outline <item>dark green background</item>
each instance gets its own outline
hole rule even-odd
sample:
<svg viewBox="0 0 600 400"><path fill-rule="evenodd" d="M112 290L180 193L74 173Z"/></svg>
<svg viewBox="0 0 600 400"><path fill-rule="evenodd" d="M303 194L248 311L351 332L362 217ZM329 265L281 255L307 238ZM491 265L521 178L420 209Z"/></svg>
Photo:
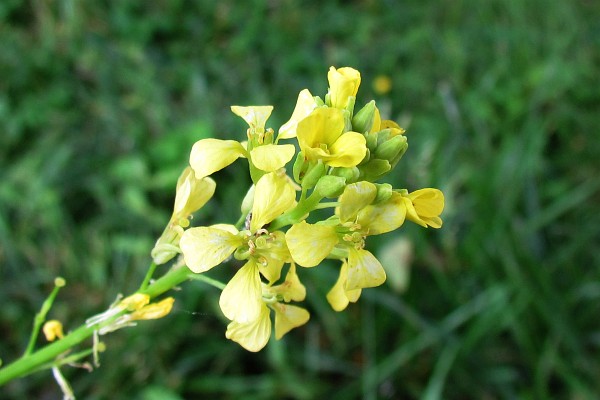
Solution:
<svg viewBox="0 0 600 400"><path fill-rule="evenodd" d="M396 252L399 239L413 247L409 287L403 291L388 285L365 291L360 302L338 315L323 300L338 268L332 265L300 273L309 290L310 323L253 355L223 337L226 324L218 308L218 291L197 281L184 285L171 316L108 336L100 368L91 373L71 368L62 368L81 399L355 399L593 399L600 391L600 214L600 140L600 3L591 0L453 1L151 1L2 0L0 8L0 357L7 363L24 350L33 318L58 274L68 281L50 314L72 329L111 303L118 293L134 291L145 273L151 248L170 215L177 175L187 162L190 146L203 136L243 139L245 124L228 110L230 105L271 104L277 106L268 124L276 128L289 118L298 92L305 87L322 96L327 90L326 73L330 65L356 67L363 77L358 104L376 98L385 116L399 121L408 131L410 149L389 179L399 188L441 187L447 197L443 229L436 231L408 224L395 233L368 242L375 253ZM216 175L219 186L214 200L198 216L203 223L234 222L247 179L242 162ZM56 398L62 396L48 371L8 384L0 397L13 399ZM379 74L392 78L392 92L376 95L371 85ZM403 268L397 256L385 265L392 271Z"/></svg>

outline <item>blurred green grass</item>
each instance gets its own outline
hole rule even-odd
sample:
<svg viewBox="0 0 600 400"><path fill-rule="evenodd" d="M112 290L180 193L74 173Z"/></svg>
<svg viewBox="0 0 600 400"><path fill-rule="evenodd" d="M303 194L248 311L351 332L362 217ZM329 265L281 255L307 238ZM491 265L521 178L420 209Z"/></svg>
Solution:
<svg viewBox="0 0 600 400"><path fill-rule="evenodd" d="M0 5L0 286L0 356L6 362L21 354L34 316L57 274L68 279L51 314L72 328L139 284L149 260L149 251L171 212L174 183L194 141L206 136L242 138L245 127L229 110L230 105L275 104L270 124L276 127L290 116L298 91L307 87L315 94L325 93L328 66L353 66L363 72L359 103L375 98L384 112L407 128L410 148L392 178L394 185L414 189L425 186L441 187L446 195L445 226L439 232L411 226L370 245L397 258L397 240L407 240L412 251L409 286L401 294L389 286L365 291L361 302L340 315L330 310L323 297L335 277L335 267L304 271L312 298L307 299L313 320L259 354L250 354L224 338L225 325L217 304L217 291L194 281L177 294L177 310L168 318L109 336L101 367L91 373L73 369L63 371L82 399L120 398L367 399L490 399L595 398L600 391L600 259L600 181L598 127L600 120L600 6L593 1L349 1L213 1L104 2L4 0ZM197 218L209 223L234 220L246 179L236 168L220 173L217 196ZM60 397L50 374L41 373L6 386L2 396L17 399ZM371 84L380 74L393 80L391 93L376 95Z"/></svg>

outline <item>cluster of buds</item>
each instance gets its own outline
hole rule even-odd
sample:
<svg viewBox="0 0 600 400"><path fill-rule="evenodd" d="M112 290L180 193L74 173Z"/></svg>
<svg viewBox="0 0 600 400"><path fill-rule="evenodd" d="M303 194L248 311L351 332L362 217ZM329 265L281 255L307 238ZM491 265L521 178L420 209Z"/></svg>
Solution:
<svg viewBox="0 0 600 400"><path fill-rule="evenodd" d="M362 289L381 285L386 279L385 270L375 256L366 249L366 237L390 232L402 226L406 219L425 227L441 228L440 215L444 206L444 196L438 189L426 188L412 192L376 182L392 171L407 149L406 133L394 121L382 120L375 102L371 101L355 113L356 96L361 82L360 72L348 67L338 68L331 67L328 74L329 90L323 99L305 90L301 91L291 118L278 131L265 127L273 106L232 107L232 111L248 123L247 141L204 139L194 143L190 157L190 165L179 179L173 216L152 252L155 264L163 264L180 253L190 271L200 274L224 263L231 257L243 262L221 293L219 305L229 323L225 336L251 351L259 351L269 342L272 328L271 317L273 311L275 336L277 340L294 328L305 324L309 318L308 311L293 303L305 300L306 290L299 277L299 267L316 268L326 259L339 260L339 278L326 296L334 311L341 311L360 298ZM242 202L240 223L190 227L189 217L211 198L216 186L210 175L230 165L239 158L247 158L252 185ZM332 209L331 216L315 221L313 210ZM291 162L291 175L285 168Z"/></svg>

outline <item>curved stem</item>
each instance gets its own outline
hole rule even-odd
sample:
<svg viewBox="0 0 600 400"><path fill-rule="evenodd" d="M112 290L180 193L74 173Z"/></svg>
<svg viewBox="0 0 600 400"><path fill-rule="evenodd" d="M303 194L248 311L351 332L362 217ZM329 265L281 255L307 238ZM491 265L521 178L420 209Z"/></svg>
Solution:
<svg viewBox="0 0 600 400"><path fill-rule="evenodd" d="M49 364L51 365L56 358L93 335L95 331L104 326L109 324L121 314L118 314L113 317L104 321L88 326L84 324L56 342L51 343L43 347L38 350L25 355L0 369L0 386L14 379L28 375L38 370L42 367ZM188 279L191 273L186 266L180 266L172 269L163 276L147 287L139 292L146 294L153 298L175 287Z"/></svg>

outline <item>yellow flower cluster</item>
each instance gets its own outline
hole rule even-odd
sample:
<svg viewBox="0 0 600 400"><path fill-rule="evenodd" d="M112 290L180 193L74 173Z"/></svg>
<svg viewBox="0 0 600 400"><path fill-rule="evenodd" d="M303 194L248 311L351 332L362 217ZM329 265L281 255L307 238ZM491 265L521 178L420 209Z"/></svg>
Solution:
<svg viewBox="0 0 600 400"><path fill-rule="evenodd" d="M203 273L225 262L231 257L243 262L222 291L219 304L224 316L230 321L225 336L251 351L259 351L267 344L271 336L273 314L276 339L309 320L309 311L291 302L302 302L307 294L296 267L315 268L326 258L340 261L339 278L326 296L334 310L340 311L359 299L362 289L381 285L386 279L385 271L375 256L366 249L366 237L391 232L400 227L406 219L425 227L441 228L444 197L440 190L429 188L409 192L378 181L392 170L407 149L407 141L403 130L394 121L382 120L374 100L355 113L356 96L361 82L360 74L356 69L331 67L328 74L329 90L323 99L305 90L301 91L290 120L280 127L277 133L266 125L273 106L232 107L232 111L248 123L246 141L207 139L197 141L191 150L190 165L183 173L177 185L175 208L170 222L152 252L155 264L162 264L181 252L188 268L195 273ZM190 216L211 198L216 186L210 175L230 165L239 158L247 159L253 184L241 205L242 214L239 225L221 224L188 228ZM332 215L325 220L306 222L312 211L331 207ZM290 171L290 176L285 167L292 161ZM292 143L279 143L290 139Z"/></svg>

